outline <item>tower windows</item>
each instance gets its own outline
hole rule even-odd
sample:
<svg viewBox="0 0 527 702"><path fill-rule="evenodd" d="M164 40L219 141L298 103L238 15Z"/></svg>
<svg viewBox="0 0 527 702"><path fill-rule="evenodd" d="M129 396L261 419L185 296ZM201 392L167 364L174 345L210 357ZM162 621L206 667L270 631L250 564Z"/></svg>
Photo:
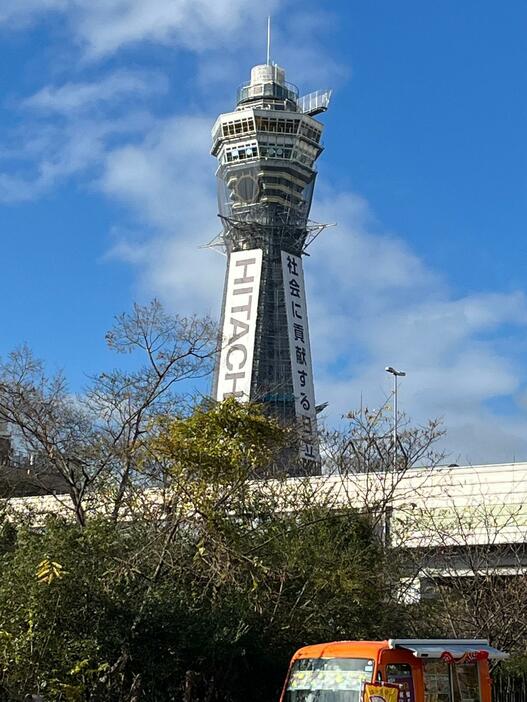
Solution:
<svg viewBox="0 0 527 702"><path fill-rule="evenodd" d="M224 154L223 152L222 162L227 163L256 158L258 157L258 144L254 139L253 141L233 144L226 144L224 148Z"/></svg>
<svg viewBox="0 0 527 702"><path fill-rule="evenodd" d="M317 129L313 127L304 120L300 126L299 133L304 136L313 141L319 144L321 137L321 130Z"/></svg>
<svg viewBox="0 0 527 702"><path fill-rule="evenodd" d="M283 145L277 144L262 143L260 146L260 154L262 158L267 158L290 159L292 154L292 144Z"/></svg>
<svg viewBox="0 0 527 702"><path fill-rule="evenodd" d="M222 133L224 137L229 137L254 132L255 128L254 120L251 115L227 121L222 123Z"/></svg>
<svg viewBox="0 0 527 702"><path fill-rule="evenodd" d="M257 131L276 133L296 134L300 123L300 119L282 117L264 116L258 115L260 116L256 116L256 127Z"/></svg>

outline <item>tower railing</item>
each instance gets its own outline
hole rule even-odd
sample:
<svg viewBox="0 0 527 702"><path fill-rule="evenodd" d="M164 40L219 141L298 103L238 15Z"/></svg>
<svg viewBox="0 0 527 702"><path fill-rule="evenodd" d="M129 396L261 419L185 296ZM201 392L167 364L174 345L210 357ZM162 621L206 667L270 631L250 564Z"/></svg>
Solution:
<svg viewBox="0 0 527 702"><path fill-rule="evenodd" d="M249 81L241 85L237 91L237 100L238 104L262 97L269 97L284 100L290 100L296 103L299 96L299 90L294 84L286 82L283 85L275 82L261 83L253 84Z"/></svg>
<svg viewBox="0 0 527 702"><path fill-rule="evenodd" d="M327 110L330 102L332 91L330 90L318 90L303 96L297 100L298 111L305 114L312 115L318 114Z"/></svg>

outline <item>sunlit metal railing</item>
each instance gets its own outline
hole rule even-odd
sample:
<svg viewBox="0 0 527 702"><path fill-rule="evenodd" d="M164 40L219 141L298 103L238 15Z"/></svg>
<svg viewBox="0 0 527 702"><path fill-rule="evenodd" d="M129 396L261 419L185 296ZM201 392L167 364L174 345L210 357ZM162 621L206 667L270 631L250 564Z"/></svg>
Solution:
<svg viewBox="0 0 527 702"><path fill-rule="evenodd" d="M298 111L305 114L314 115L326 111L328 108L332 92L331 90L319 90L300 97L297 101Z"/></svg>

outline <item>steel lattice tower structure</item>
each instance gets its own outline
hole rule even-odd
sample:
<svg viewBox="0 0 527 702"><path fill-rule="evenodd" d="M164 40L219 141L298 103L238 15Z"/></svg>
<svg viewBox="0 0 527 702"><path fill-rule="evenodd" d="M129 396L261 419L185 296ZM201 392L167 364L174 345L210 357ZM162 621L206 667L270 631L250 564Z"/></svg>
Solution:
<svg viewBox="0 0 527 702"><path fill-rule="evenodd" d="M229 395L263 402L270 413L286 423L297 422L301 430L300 472L315 474L320 470L316 425L316 413L302 261L306 248L324 227L308 220L316 175L315 162L322 151L321 140L323 126L313 116L327 110L331 91L319 91L300 98L296 86L286 82L284 69L269 63L252 68L250 81L238 88L236 111L220 115L212 130L212 153L220 161L217 172L219 212L224 231L209 245L220 247L228 257L221 322L222 346L215 372L214 395L219 401Z"/></svg>

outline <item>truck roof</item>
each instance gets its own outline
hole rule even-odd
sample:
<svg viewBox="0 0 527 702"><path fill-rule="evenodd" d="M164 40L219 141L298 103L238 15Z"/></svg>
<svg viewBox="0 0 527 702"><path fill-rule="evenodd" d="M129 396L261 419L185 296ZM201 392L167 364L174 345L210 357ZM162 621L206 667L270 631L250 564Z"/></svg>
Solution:
<svg viewBox="0 0 527 702"><path fill-rule="evenodd" d="M391 639L382 641L340 641L321 643L300 648L294 655L293 659L312 658L376 658L381 651L391 649L403 649L411 653L418 658L439 658L446 652L458 657L466 653L484 652L489 658L498 659L508 658L508 655L490 646L488 640L480 639Z"/></svg>
<svg viewBox="0 0 527 702"><path fill-rule="evenodd" d="M351 658L355 657L376 658L379 651L389 648L389 643L386 639L385 641L339 641L323 643L302 647L294 654L294 659L303 658L325 658L334 657Z"/></svg>

